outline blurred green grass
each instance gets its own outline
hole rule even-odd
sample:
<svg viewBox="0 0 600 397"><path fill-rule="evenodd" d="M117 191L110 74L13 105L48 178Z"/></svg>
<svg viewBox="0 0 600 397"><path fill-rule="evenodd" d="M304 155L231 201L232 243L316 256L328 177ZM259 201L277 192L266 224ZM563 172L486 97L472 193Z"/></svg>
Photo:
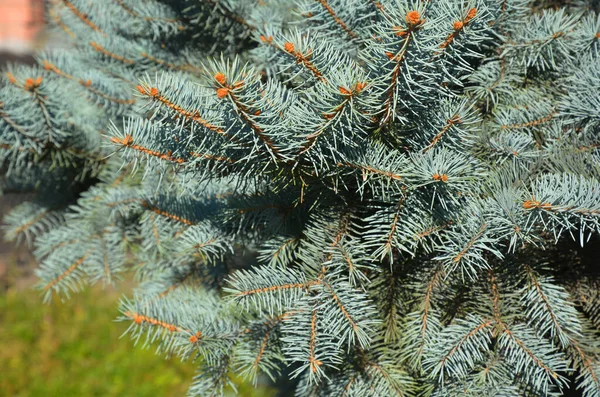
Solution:
<svg viewBox="0 0 600 397"><path fill-rule="evenodd" d="M55 298L50 305L43 304L39 292L28 288L8 288L5 293L0 292L0 396L20 397L41 396L101 396L105 397L116 396L185 396L195 372L194 363L183 363L177 358L167 359L157 355L152 347L135 346L128 336L120 337L129 324L113 322L118 315L117 302L122 293L131 291L126 282L122 289L91 287L63 302ZM246 383L238 382L239 396L262 397L274 396L273 390L266 388L255 389Z"/></svg>

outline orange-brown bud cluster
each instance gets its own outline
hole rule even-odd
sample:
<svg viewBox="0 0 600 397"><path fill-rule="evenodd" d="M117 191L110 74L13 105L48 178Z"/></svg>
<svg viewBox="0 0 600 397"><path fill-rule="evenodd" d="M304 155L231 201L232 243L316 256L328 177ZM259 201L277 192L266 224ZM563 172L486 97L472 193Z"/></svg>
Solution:
<svg viewBox="0 0 600 397"><path fill-rule="evenodd" d="M28 91L32 92L40 86L44 78L40 77L35 78L37 79L30 78L26 79L25 83L23 87L26 91Z"/></svg>
<svg viewBox="0 0 600 397"><path fill-rule="evenodd" d="M475 8L471 8L468 12L466 17L464 21L466 23L470 22L476 15L477 13L477 9Z"/></svg>
<svg viewBox="0 0 600 397"><path fill-rule="evenodd" d="M424 21L421 19L421 15L418 11L414 10L407 13L405 18L408 25L414 27L419 25Z"/></svg>
<svg viewBox="0 0 600 397"><path fill-rule="evenodd" d="M226 76L223 73L219 72L214 75L214 78L219 84L224 85L226 84L227 80Z"/></svg>
<svg viewBox="0 0 600 397"><path fill-rule="evenodd" d="M149 90L145 87L141 85L137 85L139 86L136 86L136 89L143 95L151 96L156 98L159 97L159 92L158 88L154 87L151 87Z"/></svg>
<svg viewBox="0 0 600 397"><path fill-rule="evenodd" d="M238 81L231 85L227 85L227 77L221 72L217 72L214 76L215 81L220 85L220 87L216 87L215 90L219 99L223 99L230 93L232 89L237 89L243 87L245 81Z"/></svg>
<svg viewBox="0 0 600 397"><path fill-rule="evenodd" d="M284 45L284 50L289 53L294 53L295 51L295 47L293 43L289 42L285 42Z"/></svg>
<svg viewBox="0 0 600 397"><path fill-rule="evenodd" d="M367 82L360 82L356 83L353 89L348 89L344 87L340 86L339 88L339 92L343 95L347 96L351 96L359 93L367 86Z"/></svg>
<svg viewBox="0 0 600 397"><path fill-rule="evenodd" d="M11 84L15 84L17 80L15 76L12 73L8 72L7 71L6 75L9 80Z"/></svg>
<svg viewBox="0 0 600 397"><path fill-rule="evenodd" d="M217 98L221 99L225 97L229 94L230 89L226 86L227 82L227 77L221 72L217 72L214 76L215 81L224 87L220 87L216 88Z"/></svg>
<svg viewBox="0 0 600 397"><path fill-rule="evenodd" d="M448 177L447 174L440 174L436 173L432 175L432 178L437 181L441 181L445 183L448 181Z"/></svg>
<svg viewBox="0 0 600 397"><path fill-rule="evenodd" d="M470 8L464 20L460 21L454 21L453 26L454 32L452 32L448 35L446 39L439 47L441 48L445 48L450 45L457 36L460 31L475 17L477 13L477 8Z"/></svg>
<svg viewBox="0 0 600 397"><path fill-rule="evenodd" d="M311 363L311 370L314 374L315 373L317 372L317 368L323 365L323 362L320 360L315 360L315 361Z"/></svg>
<svg viewBox="0 0 600 397"><path fill-rule="evenodd" d="M271 44L273 40L273 37L271 36L266 37L263 35L261 35L260 38L261 41L267 44Z"/></svg>
<svg viewBox="0 0 600 397"><path fill-rule="evenodd" d="M202 333L199 331L194 335L190 336L189 341L193 344L197 343L201 338L202 337Z"/></svg>
<svg viewBox="0 0 600 397"><path fill-rule="evenodd" d="M225 87L221 87L216 90L217 96L220 100L221 99L225 97L229 94L229 88Z"/></svg>
<svg viewBox="0 0 600 397"><path fill-rule="evenodd" d="M131 146L133 143L133 138L131 135L127 134L123 139L119 139L118 137L111 137L110 141L116 144L119 144L125 146Z"/></svg>
<svg viewBox="0 0 600 397"><path fill-rule="evenodd" d="M553 206L549 203L540 203L539 201L533 200L526 200L523 204L523 208L528 210L530 209L534 209L538 208L539 209L550 210Z"/></svg>
<svg viewBox="0 0 600 397"><path fill-rule="evenodd" d="M310 60L312 54L312 50L310 49L304 54L301 52L296 50L295 45L291 42L285 42L283 46L283 50L287 53L291 55L296 58L296 62L303 65L318 79L325 83L326 83L326 80L322 73L317 68Z"/></svg>
<svg viewBox="0 0 600 397"><path fill-rule="evenodd" d="M392 26L392 31L394 31L396 36L401 37L405 36L407 35L407 31L405 30L400 26L394 26L393 28Z"/></svg>

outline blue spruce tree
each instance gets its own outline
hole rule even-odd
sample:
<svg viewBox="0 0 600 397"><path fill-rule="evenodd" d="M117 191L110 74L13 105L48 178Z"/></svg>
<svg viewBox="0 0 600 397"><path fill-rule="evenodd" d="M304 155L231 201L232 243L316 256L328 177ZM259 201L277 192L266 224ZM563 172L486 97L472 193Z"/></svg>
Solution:
<svg viewBox="0 0 600 397"><path fill-rule="evenodd" d="M19 206L4 220L9 238L32 242L39 262L39 287L47 301L54 293L65 297L88 283L117 281L124 271L134 271L141 283L121 304L122 320L130 323L130 337L158 347L159 352L197 361L199 371L188 393L193 396L220 396L232 385L231 374L241 374L253 382L264 375L294 388L296 396L560 396L575 390L585 397L600 396L600 284L595 263L586 263L568 241L584 246L598 239L600 212L600 19L596 2L535 0L144 0L50 0L47 18L71 43L66 50L38 54L38 66L8 68L0 85L0 153L3 191L35 191L35 199Z"/></svg>

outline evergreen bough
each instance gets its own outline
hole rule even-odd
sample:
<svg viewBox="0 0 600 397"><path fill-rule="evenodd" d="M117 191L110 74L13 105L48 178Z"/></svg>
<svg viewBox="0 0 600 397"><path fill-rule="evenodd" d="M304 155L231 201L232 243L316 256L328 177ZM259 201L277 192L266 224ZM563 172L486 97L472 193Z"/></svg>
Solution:
<svg viewBox="0 0 600 397"><path fill-rule="evenodd" d="M585 1L471 0L105 0L52 0L48 6L48 19L69 41L68 49L37 54L38 66L8 68L0 86L0 150L4 192L36 192L35 199L14 209L5 220L8 238L34 242L41 288L46 300L56 293L66 297L87 282L113 283L125 270L134 270L141 283L132 298L121 301L122 320L130 322L129 335L158 346L160 352L196 360L200 370L188 393L195 396L221 396L237 373L255 382L263 373L302 396L559 396L576 389L585 397L600 396L600 278L579 257L555 246L573 238L581 246L596 238L600 224L600 20L597 3Z"/></svg>

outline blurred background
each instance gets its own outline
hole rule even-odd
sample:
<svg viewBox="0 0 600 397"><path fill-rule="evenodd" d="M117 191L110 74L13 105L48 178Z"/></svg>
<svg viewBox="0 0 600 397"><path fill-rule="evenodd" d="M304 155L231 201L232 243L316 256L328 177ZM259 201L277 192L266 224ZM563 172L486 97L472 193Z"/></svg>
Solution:
<svg viewBox="0 0 600 397"><path fill-rule="evenodd" d="M120 338L128 326L124 323L115 323L119 298L124 294L130 294L134 283L130 280L125 280L114 288L93 286L63 302L55 298L50 305L43 304L40 292L34 289L36 264L29 248L23 245L19 246L5 241L2 234L0 243L0 396L20 397L39 396L81 397L94 396L185 396L194 375L195 367L193 363L182 363L177 358L169 359L155 355L154 347L135 346L128 337ZM44 17L44 0L0 0L0 68L3 72L9 63L34 64L33 52L43 49L61 47L61 39L46 32ZM15 195L0 196L0 218L25 198ZM239 381L240 396L269 396L274 394L264 387L258 391Z"/></svg>
<svg viewBox="0 0 600 397"><path fill-rule="evenodd" d="M11 54L25 55L35 49L40 35L38 34L43 30L44 22L44 0L0 0L0 51Z"/></svg>
<svg viewBox="0 0 600 397"><path fill-rule="evenodd" d="M48 305L43 304L40 293L33 289L36 281L34 273L36 265L28 247L5 242L3 236L0 242L0 354L0 396L180 396L184 395L194 374L194 366L155 355L152 349L136 348L128 338L119 339L127 324L116 323L118 299L132 286L129 281L115 288L93 287L65 302L55 299ZM52 36L45 31L44 0L0 0L0 67L3 71L10 63L34 64L33 52L49 47L60 46L60 39ZM0 196L0 214L1 218L13 207L24 200L17 195Z"/></svg>

